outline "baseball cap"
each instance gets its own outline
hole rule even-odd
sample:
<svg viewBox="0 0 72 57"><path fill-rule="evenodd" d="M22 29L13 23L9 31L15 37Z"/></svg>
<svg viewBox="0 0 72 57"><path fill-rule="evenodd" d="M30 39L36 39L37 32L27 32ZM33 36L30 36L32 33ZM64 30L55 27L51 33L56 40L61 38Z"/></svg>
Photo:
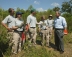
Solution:
<svg viewBox="0 0 72 57"><path fill-rule="evenodd" d="M25 13L20 12L16 12L16 15L21 15Z"/></svg>
<svg viewBox="0 0 72 57"><path fill-rule="evenodd" d="M36 12L36 9L32 8L31 10L31 14L33 12Z"/></svg>

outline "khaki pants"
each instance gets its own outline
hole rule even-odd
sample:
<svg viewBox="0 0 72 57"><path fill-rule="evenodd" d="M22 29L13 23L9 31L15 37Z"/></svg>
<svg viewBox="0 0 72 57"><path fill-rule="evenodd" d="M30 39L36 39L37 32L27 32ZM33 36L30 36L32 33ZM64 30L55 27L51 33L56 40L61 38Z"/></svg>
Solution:
<svg viewBox="0 0 72 57"><path fill-rule="evenodd" d="M49 36L50 39L52 37L52 33L53 27L49 27L49 34L50 38Z"/></svg>
<svg viewBox="0 0 72 57"><path fill-rule="evenodd" d="M21 33L15 32L13 34L13 38L12 43L13 41L12 51L13 53L17 53L17 51L21 51Z"/></svg>
<svg viewBox="0 0 72 57"><path fill-rule="evenodd" d="M13 32L8 32L7 34L7 38L9 41L9 47L11 47L13 43L12 44L13 36Z"/></svg>
<svg viewBox="0 0 72 57"><path fill-rule="evenodd" d="M33 39L33 43L36 44L36 37L37 33L36 32L36 28L30 28L29 30L30 40L30 44Z"/></svg>
<svg viewBox="0 0 72 57"><path fill-rule="evenodd" d="M42 45L44 45L45 39L46 36L46 46L49 46L49 30L41 30L42 35L41 33L42 43Z"/></svg>

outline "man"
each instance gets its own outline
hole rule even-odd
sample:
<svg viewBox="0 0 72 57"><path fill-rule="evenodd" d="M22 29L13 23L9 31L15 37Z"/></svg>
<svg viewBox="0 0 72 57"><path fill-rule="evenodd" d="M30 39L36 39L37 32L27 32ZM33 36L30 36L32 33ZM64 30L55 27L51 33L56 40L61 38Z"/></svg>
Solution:
<svg viewBox="0 0 72 57"><path fill-rule="evenodd" d="M54 20L54 24L55 32L54 30L55 36L55 44L58 51L60 51L60 53L64 53L64 49L63 36L64 36L63 31L65 29L67 29L67 25L66 21L64 17L60 16L60 12L58 11L56 11L56 19Z"/></svg>
<svg viewBox="0 0 72 57"><path fill-rule="evenodd" d="M31 47L31 43L33 39L33 45L36 45L36 27L37 21L35 16L36 12L36 10L35 9L31 9L31 13L27 18L27 22L29 30L30 38L30 39L29 43Z"/></svg>
<svg viewBox="0 0 72 57"><path fill-rule="evenodd" d="M54 20L52 18L54 17L51 15L50 14L47 20L47 24L49 29L49 33L50 39L52 37L53 29L53 24Z"/></svg>
<svg viewBox="0 0 72 57"><path fill-rule="evenodd" d="M9 14L2 22L2 24L8 31L8 36L7 39L8 37L10 44L9 42L10 47L12 43L13 31L12 26L15 19L14 16L14 9L13 8L9 8L8 10Z"/></svg>
<svg viewBox="0 0 72 57"><path fill-rule="evenodd" d="M41 19L42 20L38 23L40 23L39 27L39 31L41 35L42 42L41 43L43 47L45 43L44 44L45 38L46 36L46 46L49 47L50 47L49 44L49 32L46 20L45 21L45 16L42 16Z"/></svg>

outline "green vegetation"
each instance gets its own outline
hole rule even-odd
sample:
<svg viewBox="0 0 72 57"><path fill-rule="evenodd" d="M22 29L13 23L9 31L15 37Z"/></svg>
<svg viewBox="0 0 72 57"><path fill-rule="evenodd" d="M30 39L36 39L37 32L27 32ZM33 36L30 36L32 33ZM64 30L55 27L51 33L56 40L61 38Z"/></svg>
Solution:
<svg viewBox="0 0 72 57"><path fill-rule="evenodd" d="M28 43L26 42L24 46L24 49L22 50L23 51L18 54L19 55L14 56L16 55L11 55L11 51L9 46L8 45L9 42L7 41L9 41L6 36L7 36L7 31L1 24L0 26L0 57L3 57L1 55L4 55L4 57L11 57L9 56L16 57L72 57L72 10L71 12L72 4L72 0L68 1L70 2L63 2L61 10L62 14L63 12L62 17L63 15L66 19L68 27L68 32L69 34L64 36L65 49L65 53L61 55L58 51L54 51L54 36L51 40L51 44L52 48L44 47L41 46L40 43L41 38L39 37L37 37L37 43L36 47L28 47ZM37 17L37 21L40 21L40 18L43 14L44 16L45 14L46 20L51 13L53 16L53 20L55 17L55 11L61 9L58 7L56 7L52 9L48 9L47 11L39 12L37 10L36 17ZM24 16L22 16L25 23L27 18L27 17L30 13L30 9L33 8L32 5L27 9L29 10L24 10L19 8L19 6L15 12L18 11L19 11L26 13L22 15ZM0 9L0 24L2 20L8 15L8 11L1 8Z"/></svg>
<svg viewBox="0 0 72 57"><path fill-rule="evenodd" d="M10 50L9 52L8 48L6 52L8 52L3 55L6 57L11 57L9 56L16 57L72 57L72 52L71 54L72 50L72 39L71 41L72 34L69 34L64 36L65 50L64 54L60 54L59 52L54 50L54 46L55 48L54 43L54 38L51 39L51 44L50 42L51 48L45 47L46 46L41 46L40 42L41 38L39 37L37 37L37 44L38 45L34 46L29 47L28 45L28 41L25 43L24 48L21 52L16 55L11 55Z"/></svg>

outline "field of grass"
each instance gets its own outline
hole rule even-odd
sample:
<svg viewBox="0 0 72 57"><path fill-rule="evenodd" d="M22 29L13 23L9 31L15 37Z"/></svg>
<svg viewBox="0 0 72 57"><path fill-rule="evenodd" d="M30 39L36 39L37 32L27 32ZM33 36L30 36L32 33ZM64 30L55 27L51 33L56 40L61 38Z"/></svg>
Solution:
<svg viewBox="0 0 72 57"><path fill-rule="evenodd" d="M24 48L21 52L16 55L12 55L9 53L10 52L9 49L6 51L7 53L4 54L4 57L72 57L72 34L70 32L69 34L64 36L64 40L65 52L62 54L60 54L60 52L54 50L54 38L51 39L51 44L50 42L51 48L45 47L46 46L41 46L40 42L41 40L41 38L39 37L37 37L37 45L35 46L28 47L30 46L28 46L28 42L25 43ZM7 52L7 51L8 51L8 52Z"/></svg>

